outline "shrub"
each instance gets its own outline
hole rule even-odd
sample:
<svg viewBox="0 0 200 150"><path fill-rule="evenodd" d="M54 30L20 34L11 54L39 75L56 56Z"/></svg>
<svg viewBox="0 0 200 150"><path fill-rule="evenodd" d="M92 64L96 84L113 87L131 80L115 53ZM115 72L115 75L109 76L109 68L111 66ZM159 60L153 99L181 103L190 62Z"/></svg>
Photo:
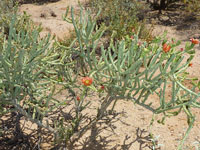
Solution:
<svg viewBox="0 0 200 150"><path fill-rule="evenodd" d="M173 40L173 44L163 37L158 37L150 43L140 43L138 37L135 33L133 38L126 36L121 40L115 41L111 38L108 48L101 45L101 56L96 56L96 50L99 44L99 40L102 36L102 28L94 32L95 23L91 17L86 14L84 18L81 12L79 23L74 17L72 12L72 22L74 26L77 38L74 44L71 48L72 52L76 52L80 58L74 62L80 63L80 71L82 71L83 76L88 76L93 79L93 86L92 90L98 92L97 88L103 85L103 88L106 95L98 110L97 119L104 117L105 113L110 105L112 105L111 110L113 110L118 100L129 100L151 111L155 114L163 114L163 119L157 122L163 123L166 117L178 115L182 110L186 113L189 127L179 147L180 150L183 143L194 123L194 116L191 109L193 107L199 107L199 103L197 99L200 97L199 93L196 93L199 87L199 82L195 84L195 80L190 82L194 83L192 88L188 89L184 83L187 78L187 74L186 70L189 66L194 56L194 43L187 43L184 51L179 51L175 49L181 42ZM149 99L150 94L156 94L160 100L159 104ZM172 94L170 98L165 95L166 91L171 87L171 92ZM189 55L186 63L182 63L185 53Z"/></svg>
<svg viewBox="0 0 200 150"><path fill-rule="evenodd" d="M8 29L9 31L9 23L11 23L7 21L11 20L12 13L15 12L16 12L16 7L14 7L14 5L13 1L7 0L9 1L5 0L1 0L3 1L0 1L0 29L1 33L2 31L6 34L10 33L9 32Z"/></svg>
<svg viewBox="0 0 200 150"><path fill-rule="evenodd" d="M128 100L145 108L155 114L163 114L163 119L157 121L163 124L165 118L171 116L176 116L182 111L186 113L189 127L185 135L179 148L180 149L183 143L194 123L195 116L192 113L192 107L200 107L198 100L200 94L195 92L199 87L200 83L195 80L191 80L194 86L190 89L185 86L184 82L187 78L187 74L186 70L190 65L195 53L194 49L195 42L186 44L185 50L181 51L175 49L181 43L178 41L170 42L163 37L156 37L151 43L143 42L142 44L137 34L127 35L115 42L115 37L109 39L109 47L104 47L100 41L106 31L106 27L102 26L96 30L96 18L91 16L87 11L83 12L81 8L80 18L75 19L72 7L71 12L71 19L64 19L73 23L76 35L75 39L68 47L60 46L59 42L50 43L50 36L41 39L38 30L34 28L29 24L20 30L16 30L15 23L17 18L15 14L9 24L9 35L0 34L0 109L1 115L11 112L16 113L16 130L20 130L20 119L22 115L38 125L37 132L44 128L49 132L54 135L55 142L60 147L65 147L72 139L72 143L83 135L85 131L95 124L107 114L113 111L118 100ZM92 101L87 102L86 99L95 95L99 95L99 106L96 107L97 112L91 116L86 115L83 110L87 109ZM56 97L63 89L67 95L64 100L57 99ZM157 95L159 102L153 101L148 97L153 94ZM171 88L171 98L165 95L169 85ZM182 62L184 58L184 53L189 55L186 63ZM63 108L67 110L69 118L67 120ZM97 56L96 51L100 49L101 54ZM84 126L84 121L87 122Z"/></svg>
<svg viewBox="0 0 200 150"><path fill-rule="evenodd" d="M186 11L188 12L194 16L200 19L200 12L199 14L200 10L200 1L196 0L185 0L184 2L186 6Z"/></svg>
<svg viewBox="0 0 200 150"><path fill-rule="evenodd" d="M1 33L0 48L0 113L1 117L6 114L12 113L11 117L16 121L15 127L15 131L12 133L16 133L14 139L19 139L20 135L21 137L22 130L20 126L20 120L22 116L24 116L33 122L37 123L39 128L43 127L48 128L52 133L55 130L50 130L50 127L43 125L43 119L51 107L48 105L52 104L49 102L51 98L52 92L48 92L53 89L50 79L46 77L48 77L47 69L49 71L50 62L51 58L49 58L52 53L49 47L50 43L50 36L46 37L42 39L39 38L39 31L31 26L28 21L25 21L26 25L20 26L20 30L17 30L15 25L16 25L18 17L12 14L12 19L7 21L11 23L9 25L9 31L8 35ZM3 130L3 134L8 132Z"/></svg>
<svg viewBox="0 0 200 150"><path fill-rule="evenodd" d="M0 31L4 33L4 34L8 36L11 22L13 14L17 14L18 6L18 4L12 0L4 0L0 1ZM41 26L35 26L29 16L24 12L25 13L21 15L17 15L16 18L14 25L14 27L16 30L16 32L19 32L21 30L25 30L26 32L32 30L34 28L38 30L40 33L41 29Z"/></svg>
<svg viewBox="0 0 200 150"><path fill-rule="evenodd" d="M140 4L140 3L134 0L106 0L94 0L89 2L89 6L93 12L97 13L99 9L103 9L99 16L97 20L97 26L101 26L101 24L105 24L107 28L106 32L109 37L114 33L114 35L113 35L116 40L121 39L125 36L127 35L131 35L134 33L133 32L139 35L139 37L148 41L152 39L151 30L147 29L145 25L145 8L144 4Z"/></svg>

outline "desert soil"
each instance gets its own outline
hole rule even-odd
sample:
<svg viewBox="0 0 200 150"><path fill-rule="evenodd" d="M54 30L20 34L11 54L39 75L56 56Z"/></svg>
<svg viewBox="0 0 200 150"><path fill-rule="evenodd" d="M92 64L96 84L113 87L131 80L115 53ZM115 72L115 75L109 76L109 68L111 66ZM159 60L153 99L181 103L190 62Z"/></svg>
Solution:
<svg viewBox="0 0 200 150"><path fill-rule="evenodd" d="M83 136L79 141L74 144L73 150L147 150L152 149L152 142L149 133L151 132L154 136L156 140L157 145L157 149L166 150L175 150L179 142L187 128L187 122L186 115L182 113L175 117L167 118L164 125L159 124L155 121L151 129L149 127L150 121L151 123L152 114L151 112L129 101L119 101L115 109L117 114L109 121L109 119L94 127ZM49 33L54 34L60 39L64 39L64 37L69 37L70 33L73 29L72 25L62 20L62 16L65 12L67 7L71 5L74 6L75 10L79 10L78 1L74 0L62 0L52 3L48 3L40 5L30 4L23 4L20 8L20 12L26 11L30 15L32 20L37 24L41 24L44 29L41 36L43 36ZM195 37L200 38L200 27L197 21L197 25L193 24L189 24L186 29L179 29L178 25L166 25L163 23L157 23L154 27L154 34L158 35L163 33L164 30L167 30L169 39L173 37L183 41L179 48L184 47L185 42L189 41L190 38ZM184 146L186 150L190 149L194 149L195 141L200 143L200 110L194 110L196 117L196 122L187 139ZM199 77L200 67L200 46L196 45L196 54L194 59L192 62L193 66L188 69L191 77ZM159 17L166 22L171 19L166 15L164 14ZM157 97L151 96L152 100L158 101ZM85 3L85 0L81 0L81 3ZM158 115L155 119L162 117ZM43 149L48 149L48 147L43 147Z"/></svg>

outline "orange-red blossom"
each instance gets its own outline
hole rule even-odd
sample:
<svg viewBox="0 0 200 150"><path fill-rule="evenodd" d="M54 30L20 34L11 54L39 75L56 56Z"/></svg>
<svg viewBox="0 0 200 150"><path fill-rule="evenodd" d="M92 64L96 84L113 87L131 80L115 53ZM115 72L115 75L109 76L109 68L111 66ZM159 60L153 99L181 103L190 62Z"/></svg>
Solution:
<svg viewBox="0 0 200 150"><path fill-rule="evenodd" d="M189 40L194 44L199 44L199 40L197 39L196 39L193 38Z"/></svg>
<svg viewBox="0 0 200 150"><path fill-rule="evenodd" d="M80 97L78 96L76 97L77 101L80 101Z"/></svg>
<svg viewBox="0 0 200 150"><path fill-rule="evenodd" d="M171 46L165 43L164 45L163 43L163 51L166 53L170 51L171 47Z"/></svg>
<svg viewBox="0 0 200 150"><path fill-rule="evenodd" d="M90 86L91 85L93 81L92 78L88 77L83 77L85 78L81 78L83 79L81 80L84 85L86 86Z"/></svg>
<svg viewBox="0 0 200 150"><path fill-rule="evenodd" d="M183 49L182 47L180 50L181 52L185 50Z"/></svg>

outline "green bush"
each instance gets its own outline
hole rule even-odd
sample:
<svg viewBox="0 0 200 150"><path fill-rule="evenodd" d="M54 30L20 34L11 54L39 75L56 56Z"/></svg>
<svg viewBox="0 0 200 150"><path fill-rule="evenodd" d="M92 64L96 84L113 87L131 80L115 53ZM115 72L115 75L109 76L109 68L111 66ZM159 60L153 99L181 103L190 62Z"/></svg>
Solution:
<svg viewBox="0 0 200 150"><path fill-rule="evenodd" d="M175 48L180 44L180 41L175 41L172 43L165 39L165 37L157 37L149 44L145 42L139 44L139 39L136 33L133 38L126 36L121 40L115 42L111 37L108 48L101 45L101 56L96 55L96 50L98 47L100 39L102 38L103 32L102 28L95 32L95 28L96 24L91 16L86 13L84 17L81 12L80 18L76 20L73 15L73 9L72 12L72 22L74 26L77 37L71 47L72 53L76 52L79 57L75 62L80 64L80 70L83 76L91 77L94 80L91 90L95 92L99 92L98 88L103 85L105 88L104 94L106 95L98 108L97 119L104 117L106 110L112 105L111 110L113 110L118 100L129 100L136 104L137 104L156 114L163 114L163 119L157 121L163 124L166 117L178 115L182 110L186 113L189 127L179 147L180 150L183 143L194 123L194 116L192 113L192 107L200 108L200 105L197 99L200 97L200 93L194 92L199 88L200 82L195 83L196 79L190 79L193 83L193 88L189 89L184 85L184 81L187 80L187 74L186 70L190 64L195 52L193 43L187 43L184 51L179 51ZM149 99L150 94L156 94L160 100L159 104ZM172 96L168 98L165 94L170 85ZM182 62L184 58L184 54L188 54L189 56L186 63Z"/></svg>
<svg viewBox="0 0 200 150"><path fill-rule="evenodd" d="M163 119L157 121L163 124L166 117L178 115L182 110L186 114L189 127L179 147L180 150L183 143L194 123L195 118L192 112L193 107L200 108L200 104L198 100L200 93L196 93L196 89L200 88L200 81L196 82L196 79L190 80L194 86L190 89L184 86L184 82L187 78L187 74L186 70L194 57L195 52L193 43L187 43L183 52L176 49L180 42L175 40L171 43L163 37L157 37L149 43L145 42L141 43L137 32L118 37L110 37L108 46L104 47L101 40L106 32L108 27L102 26L96 29L96 20L86 11L80 11L80 17L76 19L72 7L71 12L71 19L65 18L69 22L73 23L76 36L74 40L66 47L62 45L58 42L52 43L50 36L41 39L39 35L40 31L27 22L21 26L20 31L16 26L17 15L12 15L12 19L9 22L9 34L0 33L0 111L2 117L5 113L16 112L18 119L16 126L20 125L20 115L38 125L37 132L44 128L50 133L54 135L55 142L61 147L67 147L68 142L78 139L90 128L100 120L107 114L112 113L119 100L128 100L145 108L155 114L163 114ZM89 116L82 111L87 109L92 101L86 102L87 98L93 99L94 95L98 95L99 100L99 104L96 108L96 112ZM56 98L63 89L67 95L63 101ZM157 95L159 102L153 101L148 98L153 94ZM171 97L164 95L171 85ZM65 107L70 118L66 119L66 114L62 111ZM186 63L183 62L185 53L189 56ZM95 52L100 49L100 56Z"/></svg>
<svg viewBox="0 0 200 150"><path fill-rule="evenodd" d="M17 13L18 8L18 4L12 0L4 0L0 1L0 31L4 33L4 34L8 36L11 22L13 14L17 14L18 12ZM16 32L20 32L18 31L23 30L29 31L33 29L34 28L38 30L39 32L41 31L41 27L39 25L38 27L33 24L32 20L31 20L29 15L28 15L24 12L25 13L21 15L17 15L16 18L14 25L14 27L16 30Z"/></svg>
<svg viewBox="0 0 200 150"><path fill-rule="evenodd" d="M145 6L134 0L93 0L89 2L89 6L91 10L97 14L99 9L101 9L102 10L97 20L97 26L102 26L100 25L105 24L107 28L106 32L110 38L114 31L114 36L116 40L121 39L125 36L128 35L138 34L141 39L144 39L148 41L152 40L151 30L147 29L146 25L145 24L145 12L144 12L147 6Z"/></svg>
<svg viewBox="0 0 200 150"><path fill-rule="evenodd" d="M4 103L18 106L17 105L26 98L33 102L35 101L37 96L41 94L38 90L39 80L40 82L43 80L42 76L41 71L47 69L43 60L46 55L45 54L49 45L49 38L38 41L39 32L37 30L29 31L23 29L17 32L15 26L16 17L15 15L11 21L11 24L9 30L9 35L7 39L3 38L0 47L0 72L1 80L0 78L1 96L1 102ZM4 34L0 36L5 37Z"/></svg>
<svg viewBox="0 0 200 150"><path fill-rule="evenodd" d="M200 12L199 14L200 10L200 1L198 0L184 0L184 2L186 6L185 8L188 13L189 11L189 14L191 14L195 17L199 18L200 20Z"/></svg>
<svg viewBox="0 0 200 150"><path fill-rule="evenodd" d="M9 31L9 26L10 22L8 22L12 19L11 18L14 11L15 13L17 8L14 5L13 1L9 0L4 0L0 1L0 31L6 33L4 34L8 34L9 33L8 29Z"/></svg>
<svg viewBox="0 0 200 150"><path fill-rule="evenodd" d="M7 135L11 138L13 136L15 137L12 139L19 139L23 130L20 126L20 121L22 116L29 120L38 125L38 128L47 128L50 132L54 133L54 130L50 127L46 125L43 120L45 116L52 108L52 99L51 97L54 90L52 82L48 75L47 71L52 71L48 68L52 65L50 64L52 57L52 49L49 48L50 44L50 36L40 39L39 31L35 28L27 21L24 22L23 26L20 26L20 30L17 30L15 25L19 18L16 14L12 14L12 18L7 22L10 22L9 27L9 31L8 35L3 33L0 34L0 118L7 114L8 116L12 117L13 120L16 120L13 135ZM10 133L6 130L1 129L3 134ZM15 115L8 115L10 113Z"/></svg>

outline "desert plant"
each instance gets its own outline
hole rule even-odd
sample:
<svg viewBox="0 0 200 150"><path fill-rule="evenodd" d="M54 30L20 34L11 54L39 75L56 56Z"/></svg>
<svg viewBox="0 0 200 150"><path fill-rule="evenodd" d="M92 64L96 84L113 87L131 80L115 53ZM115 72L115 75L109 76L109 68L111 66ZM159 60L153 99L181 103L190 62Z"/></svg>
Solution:
<svg viewBox="0 0 200 150"><path fill-rule="evenodd" d="M72 91L71 88L80 87L76 85L77 77L73 72L73 64L70 51L62 50L52 43L52 46L50 47L51 36L49 35L41 39L40 36L40 29L33 26L28 20L24 22L23 26L16 26L16 23L23 18L14 13L9 21L9 27L8 34L2 33L0 35L0 118L7 114L12 113L11 117L15 118L16 124L16 137L13 139L18 139L23 132L20 126L20 121L23 116L32 122L37 124L38 128L35 130L40 131L45 128L50 133L54 135L56 144L61 144L69 140L74 133L77 132L82 117L81 112L88 104L83 104L83 101L78 101L75 95L71 95ZM68 121L65 121L63 116L55 120L51 118L50 113L64 106L65 107L70 106L65 102L69 102L74 99L75 107L70 108L75 115ZM69 96L66 101L57 100L54 96L60 92L55 86L56 85L63 85L69 92ZM82 100L88 89L84 86L81 98ZM2 128L2 134L6 133ZM66 69L64 73L62 69Z"/></svg>
<svg viewBox="0 0 200 150"><path fill-rule="evenodd" d="M17 2L16 2L12 0L4 0L0 1L0 31L6 35L8 36L11 22L13 14L15 13L15 14L19 13L16 11L18 10L18 6ZM16 17L16 19L13 27L16 29L16 32L19 32L20 30L29 31L33 29L33 28L38 30L40 32L42 30L41 26L36 26L30 18L30 16L26 14L26 12L22 13L24 14L18 15Z"/></svg>
<svg viewBox="0 0 200 150"><path fill-rule="evenodd" d="M72 18L71 22L73 23L77 38L76 38L71 47L72 53L76 52L79 57L76 61L80 63L81 69L83 76L87 76L93 79L95 88L100 87L102 84L105 88L105 92L106 96L98 109L97 120L103 117L108 108L112 105L111 110L113 110L118 100L129 100L136 104L140 105L156 114L163 114L163 120L159 121L163 123L164 119L169 116L176 116L182 111L186 112L189 127L179 147L180 150L183 143L194 123L194 116L191 110L192 107L200 107L198 100L200 94L195 92L199 87L199 83L193 85L193 88L189 89L184 85L184 81L187 79L186 70L189 66L195 52L193 48L196 43L187 43L184 51L177 51L176 48L180 43L180 41L175 42L173 39L173 43L169 42L163 37L158 37L149 44L145 42L141 43L135 34L133 39L129 36L126 36L121 40L114 42L112 38L110 40L110 44L108 48L101 47L101 56L96 55L96 50L99 44L99 40L103 33L101 29L94 33L95 25L94 18L92 19L86 12L84 16L82 11L78 22L74 17L72 8ZM156 94L160 101L157 103L148 99L151 94ZM184 53L188 53L189 57L186 63L182 62L184 58ZM171 87L171 97L167 97L165 94L169 88L166 87Z"/></svg>
<svg viewBox="0 0 200 150"><path fill-rule="evenodd" d="M195 17L200 18L200 12L199 14L200 10L200 1L196 0L184 0L185 8L186 11L190 13L188 14L190 14Z"/></svg>
<svg viewBox="0 0 200 150"><path fill-rule="evenodd" d="M2 0L1 2L0 0L0 31L8 34L9 25L10 21L9 23L8 20L11 20L11 16L13 15L10 15L14 12L16 12L16 7L14 5L13 1Z"/></svg>
<svg viewBox="0 0 200 150"><path fill-rule="evenodd" d="M190 65L195 52L193 48L198 41L193 38L192 43L187 43L184 51L180 51L175 48L181 43L173 39L173 43L165 39L165 36L156 38L150 43L140 41L138 34L131 33L116 41L114 37L110 39L108 47L104 47L101 41L103 34L105 34L107 28L103 26L96 28L96 21L99 18L94 17L88 12L81 9L80 14L80 18L75 19L73 8L71 10L71 19L66 18L68 10L65 15L65 20L73 23L76 37L68 47L62 46L59 42L53 43L50 47L50 35L42 39L39 37L39 30L32 28L29 24L20 30L15 29L15 23L17 18L14 14L9 25L9 35L0 34L0 109L1 115L10 112L16 113L16 129L20 130L20 119L22 115L38 125L38 130L44 128L54 135L56 144L66 147L68 142L72 139L79 137L93 125L107 114L113 111L118 100L128 100L145 108L155 114L162 114L163 118L159 123L164 123L165 118L171 116L176 116L182 111L186 112L189 127L180 145L179 150L193 125L195 117L192 113L192 107L200 107L198 100L200 94L196 92L200 85L200 82L195 83L196 79L190 80L194 86L190 89L183 83L187 78L187 74L186 70ZM87 108L90 103L85 101L85 99L94 95L94 94L98 95L101 100L95 115L85 127L82 125L85 115L82 111ZM52 119L50 113L63 107L72 112L69 120L62 116L63 111L58 115L56 119ZM68 95L65 100L57 100L55 97L63 88ZM153 101L148 97L153 94L157 95L159 101ZM188 54L189 56L186 63L183 62L184 54ZM171 86L171 98L165 95ZM97 51L102 52L97 55ZM67 104L72 102L72 106Z"/></svg>
<svg viewBox="0 0 200 150"><path fill-rule="evenodd" d="M117 34L114 35L115 40L122 39L125 35L130 35L134 32L138 34L140 38L150 41L152 38L151 30L147 29L147 26L145 26L145 14L147 9L143 7L149 7L147 6L142 6L146 4L141 4L138 2L134 0L108 0L110 1L102 0L94 0L89 2L89 7L94 13L95 11L96 15L100 7L102 10L97 20L97 26L101 26L101 24L105 24L107 27L106 33L109 37L110 36L112 35L113 31Z"/></svg>
<svg viewBox="0 0 200 150"><path fill-rule="evenodd" d="M49 65L47 61L51 59L48 58L52 51L49 47L50 36L43 39L39 39L39 31L35 29L31 30L23 29L23 28L18 32L15 27L16 18L16 14L14 14L10 23L9 32L8 36L2 33L1 32L0 53L0 92L1 90L0 99L0 104L1 116L7 113L12 113L16 119L16 133L22 133L20 126L20 120L23 115L28 119L38 124L39 127L44 127L48 129L52 132L55 132L50 127L43 125L43 119L49 109L50 101L52 94L53 90L53 86L51 86L51 81L47 78L47 74L44 73L48 68ZM21 134L16 134L17 138ZM52 92L48 93L46 92L52 90ZM31 29L31 26L28 27Z"/></svg>

